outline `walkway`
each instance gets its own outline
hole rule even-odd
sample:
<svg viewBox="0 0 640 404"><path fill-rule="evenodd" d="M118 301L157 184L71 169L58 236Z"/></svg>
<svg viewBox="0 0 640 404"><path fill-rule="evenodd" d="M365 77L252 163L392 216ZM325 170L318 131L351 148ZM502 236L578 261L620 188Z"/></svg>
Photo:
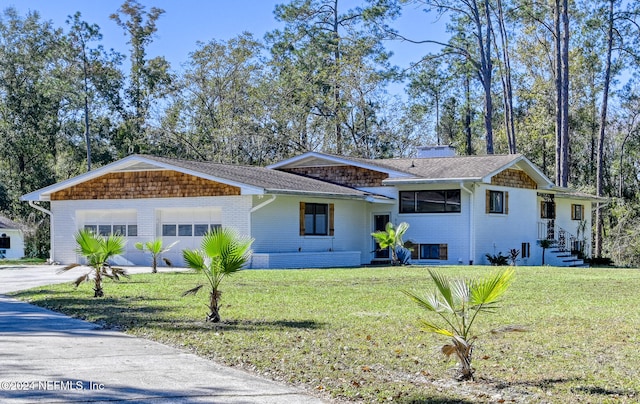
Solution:
<svg viewBox="0 0 640 404"><path fill-rule="evenodd" d="M2 361L0 368L0 403L81 403L85 402L170 403L327 403L321 399L306 395L303 391L256 376L237 369L225 367L187 352L150 341L116 332L98 329L94 324L75 319L10 298L1 294L23 289L68 281L77 277L77 273L56 274L54 267L0 268L0 357ZM131 272L149 272L150 268L133 268Z"/></svg>

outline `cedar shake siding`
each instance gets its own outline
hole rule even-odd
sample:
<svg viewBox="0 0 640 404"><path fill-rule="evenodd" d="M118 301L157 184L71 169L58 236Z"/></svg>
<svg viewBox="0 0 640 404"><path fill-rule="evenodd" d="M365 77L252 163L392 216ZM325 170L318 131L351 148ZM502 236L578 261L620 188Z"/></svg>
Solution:
<svg viewBox="0 0 640 404"><path fill-rule="evenodd" d="M206 196L230 196L241 195L238 187L231 186L170 170L156 171L116 172L105 175L51 194L51 200L84 200L107 199L133 199L156 198L199 197Z"/></svg>
<svg viewBox="0 0 640 404"><path fill-rule="evenodd" d="M281 169L283 171L345 186L352 187L375 187L382 186L382 181L388 178L387 174L358 167L345 165L341 166L300 167Z"/></svg>
<svg viewBox="0 0 640 404"><path fill-rule="evenodd" d="M512 169L507 169L492 177L491 182L492 185L511 187L515 188L530 189L537 189L537 183L532 179L523 171Z"/></svg>

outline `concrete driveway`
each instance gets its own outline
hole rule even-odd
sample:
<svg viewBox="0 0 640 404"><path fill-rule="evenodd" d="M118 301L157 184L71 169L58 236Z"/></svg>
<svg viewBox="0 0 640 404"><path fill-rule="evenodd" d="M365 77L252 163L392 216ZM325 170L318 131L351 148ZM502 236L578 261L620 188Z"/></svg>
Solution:
<svg viewBox="0 0 640 404"><path fill-rule="evenodd" d="M97 328L95 324L75 319L10 298L1 294L38 286L69 281L83 273L80 267L61 275L55 274L58 267L42 266L0 268L0 403L79 403L83 402L172 403L326 403L327 401L308 395L304 391L250 374L240 370L223 366L181 350L121 333ZM150 272L150 268L131 268L130 272Z"/></svg>

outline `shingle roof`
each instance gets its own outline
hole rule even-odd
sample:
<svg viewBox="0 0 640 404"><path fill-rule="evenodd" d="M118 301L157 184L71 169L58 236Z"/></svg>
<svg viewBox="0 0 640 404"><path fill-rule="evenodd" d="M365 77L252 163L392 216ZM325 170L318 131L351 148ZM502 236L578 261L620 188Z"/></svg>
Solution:
<svg viewBox="0 0 640 404"><path fill-rule="evenodd" d="M10 219L4 216L0 215L0 229L18 229L21 227L16 223L14 222Z"/></svg>
<svg viewBox="0 0 640 404"><path fill-rule="evenodd" d="M413 177L424 179L476 179L483 178L522 158L521 154L514 154L510 155L459 156L449 157L413 158L379 159L371 159L347 158L347 159L359 162L389 170L397 171L408 174Z"/></svg>
<svg viewBox="0 0 640 404"><path fill-rule="evenodd" d="M211 176L264 189L271 193L301 193L328 194L342 196L353 196L364 197L374 195L363 191L285 172L256 166L250 166L232 165L200 161L185 160L145 155L141 155L140 157Z"/></svg>

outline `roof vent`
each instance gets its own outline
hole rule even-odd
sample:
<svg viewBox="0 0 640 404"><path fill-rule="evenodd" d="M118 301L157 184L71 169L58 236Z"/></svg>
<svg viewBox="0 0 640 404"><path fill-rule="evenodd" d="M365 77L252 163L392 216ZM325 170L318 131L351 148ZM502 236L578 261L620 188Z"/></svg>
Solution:
<svg viewBox="0 0 640 404"><path fill-rule="evenodd" d="M452 157L456 155L455 149L449 145L429 145L427 146L421 146L417 147L418 150L417 157L420 158L449 157Z"/></svg>

